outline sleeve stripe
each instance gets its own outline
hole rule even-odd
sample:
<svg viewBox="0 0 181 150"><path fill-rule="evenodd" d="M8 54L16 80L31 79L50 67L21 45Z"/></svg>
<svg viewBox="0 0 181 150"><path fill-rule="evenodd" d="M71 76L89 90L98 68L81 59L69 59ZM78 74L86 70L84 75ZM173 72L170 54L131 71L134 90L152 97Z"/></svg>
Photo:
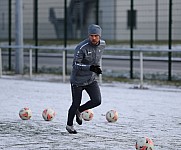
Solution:
<svg viewBox="0 0 181 150"><path fill-rule="evenodd" d="M88 42L84 44L80 47L81 50L84 46L88 45Z"/></svg>

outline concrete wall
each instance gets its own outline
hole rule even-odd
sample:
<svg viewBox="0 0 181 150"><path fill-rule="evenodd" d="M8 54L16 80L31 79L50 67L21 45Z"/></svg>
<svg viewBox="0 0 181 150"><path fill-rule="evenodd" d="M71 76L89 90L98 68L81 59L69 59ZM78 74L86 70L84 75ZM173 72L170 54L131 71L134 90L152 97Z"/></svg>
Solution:
<svg viewBox="0 0 181 150"><path fill-rule="evenodd" d="M3 39L8 37L8 25L7 27L8 21L8 1L6 1L0 0L0 39Z"/></svg>

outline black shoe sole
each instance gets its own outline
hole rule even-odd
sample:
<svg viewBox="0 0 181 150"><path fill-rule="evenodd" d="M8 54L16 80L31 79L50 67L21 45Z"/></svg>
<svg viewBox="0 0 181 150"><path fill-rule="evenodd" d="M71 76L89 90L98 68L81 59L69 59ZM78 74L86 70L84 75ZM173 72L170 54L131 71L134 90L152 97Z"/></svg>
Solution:
<svg viewBox="0 0 181 150"><path fill-rule="evenodd" d="M77 134L77 131L70 131L66 130L71 134Z"/></svg>
<svg viewBox="0 0 181 150"><path fill-rule="evenodd" d="M75 130L73 131L66 128L67 131L71 134L77 134L77 131Z"/></svg>

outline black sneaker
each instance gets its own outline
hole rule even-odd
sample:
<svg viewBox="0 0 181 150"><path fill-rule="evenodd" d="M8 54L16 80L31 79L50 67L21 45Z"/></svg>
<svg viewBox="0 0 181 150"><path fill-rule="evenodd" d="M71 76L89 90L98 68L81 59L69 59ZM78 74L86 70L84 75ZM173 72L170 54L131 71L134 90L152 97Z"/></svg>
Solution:
<svg viewBox="0 0 181 150"><path fill-rule="evenodd" d="M78 109L76 112L76 122L80 125L82 125L82 117L80 112L79 111Z"/></svg>
<svg viewBox="0 0 181 150"><path fill-rule="evenodd" d="M67 125L66 128L67 131L71 134L77 134L77 132L74 128L72 124L72 126Z"/></svg>

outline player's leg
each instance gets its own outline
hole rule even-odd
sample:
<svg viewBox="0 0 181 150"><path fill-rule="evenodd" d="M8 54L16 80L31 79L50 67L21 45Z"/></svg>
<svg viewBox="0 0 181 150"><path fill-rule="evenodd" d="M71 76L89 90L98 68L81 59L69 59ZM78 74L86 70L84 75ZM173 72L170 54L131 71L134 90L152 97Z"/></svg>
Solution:
<svg viewBox="0 0 181 150"><path fill-rule="evenodd" d="M71 85L72 97L72 103L69 109L68 113L67 126L66 128L69 133L71 133L71 129L72 131L73 134L74 132L74 128L72 128L73 126L73 122L76 112L80 105L82 96L82 92L83 88L75 85ZM76 130L75 132L77 133Z"/></svg>
<svg viewBox="0 0 181 150"><path fill-rule="evenodd" d="M76 122L80 125L82 125L82 117L80 112L79 109L77 109L76 114Z"/></svg>
<svg viewBox="0 0 181 150"><path fill-rule="evenodd" d="M79 111L82 112L85 110L93 108L101 104L101 94L99 86L96 80L95 82L94 82L91 84L85 87L85 89L88 94L90 98L90 100L84 104L79 107Z"/></svg>

